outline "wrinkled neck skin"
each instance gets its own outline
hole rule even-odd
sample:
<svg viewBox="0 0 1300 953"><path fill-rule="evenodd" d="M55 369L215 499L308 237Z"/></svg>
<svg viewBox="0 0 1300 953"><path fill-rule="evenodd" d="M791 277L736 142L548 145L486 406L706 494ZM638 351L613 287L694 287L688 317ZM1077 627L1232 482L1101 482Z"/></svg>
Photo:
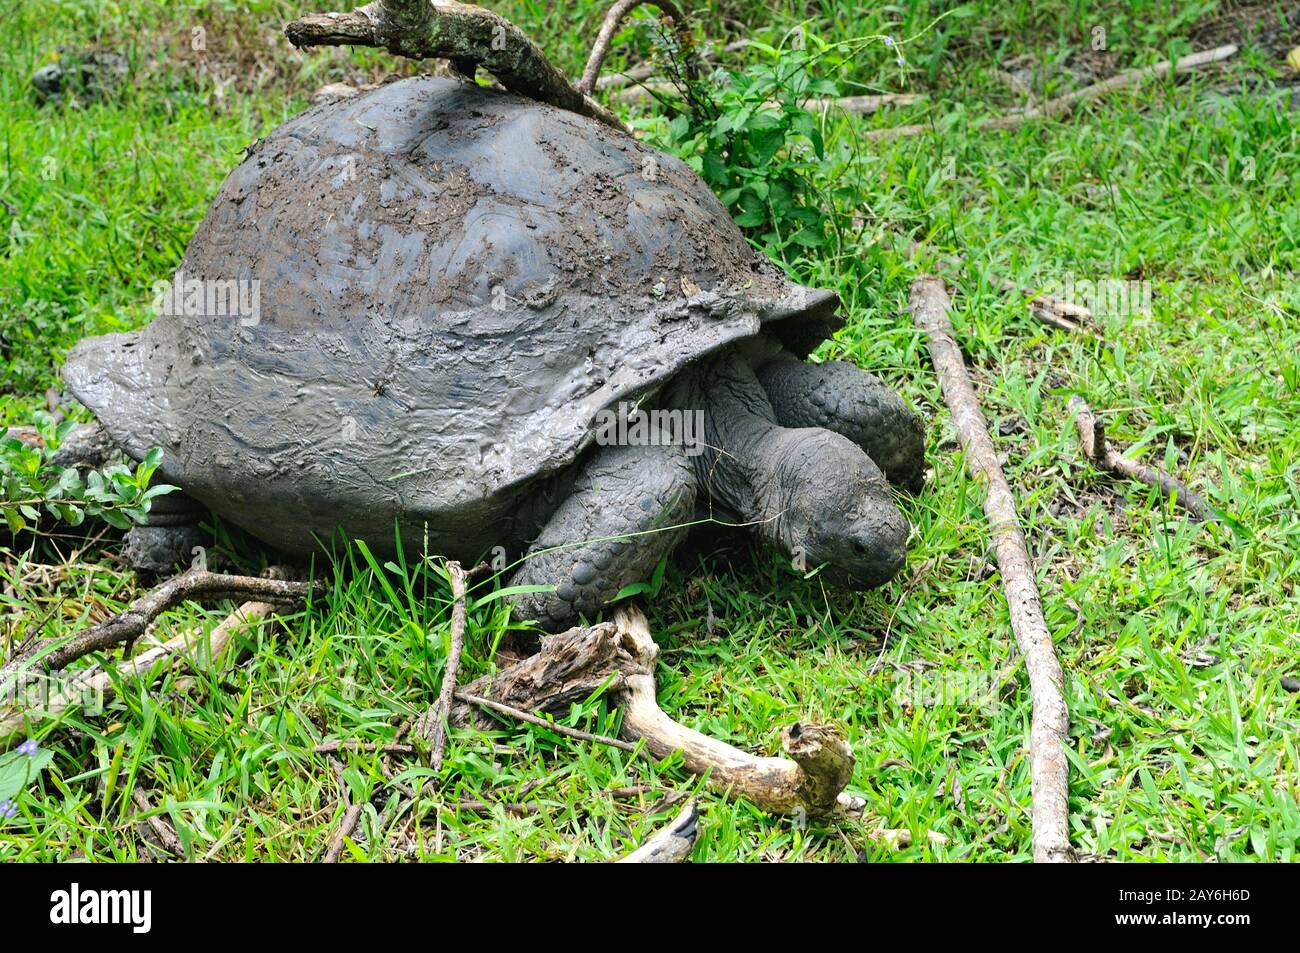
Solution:
<svg viewBox="0 0 1300 953"><path fill-rule="evenodd" d="M774 413L746 355L732 350L683 373L665 396L667 405L689 411L703 410L703 452L693 457L699 487L712 503L731 512L765 540L790 553L798 542L783 515L790 510L790 495L806 475L790 471L800 463L800 454L792 452L798 433L778 426Z"/></svg>

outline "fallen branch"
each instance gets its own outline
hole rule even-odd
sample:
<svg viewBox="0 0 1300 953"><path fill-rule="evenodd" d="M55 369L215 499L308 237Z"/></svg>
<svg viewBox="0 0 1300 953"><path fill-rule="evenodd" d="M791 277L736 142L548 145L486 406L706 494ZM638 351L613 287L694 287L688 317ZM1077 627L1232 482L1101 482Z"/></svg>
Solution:
<svg viewBox="0 0 1300 953"><path fill-rule="evenodd" d="M157 840L160 847L178 858L185 858L185 851L172 825L156 811L146 794L138 788L133 788L132 797L142 817L141 823L150 831Z"/></svg>
<svg viewBox="0 0 1300 953"><path fill-rule="evenodd" d="M96 668L75 674L52 696L29 707L18 704L0 712L0 747L17 735L29 733L26 727L37 722L58 718L66 712L83 707L89 699L97 702L111 698L120 679L148 675L159 662L169 659L184 660L197 671L221 661L237 630L274 614L277 605L264 602L245 602L207 635L200 631L188 631L134 657L121 661L107 670ZM11 697L24 698L24 673L17 673L16 688L8 691ZM44 696L44 683L36 686Z"/></svg>
<svg viewBox="0 0 1300 953"><path fill-rule="evenodd" d="M1162 469L1152 467L1124 456L1109 446L1103 422L1095 416L1086 402L1080 397L1072 396L1067 404L1073 413L1083 453L1091 463L1099 469L1147 484L1160 490L1164 498L1172 497L1196 520L1214 519L1212 510L1203 498L1181 481Z"/></svg>
<svg viewBox="0 0 1300 953"><path fill-rule="evenodd" d="M637 849L619 859L616 863L682 863L687 861L700 834L699 823L700 813L695 800L691 798L673 821L655 834Z"/></svg>
<svg viewBox="0 0 1300 953"><path fill-rule="evenodd" d="M590 94L595 87L603 62L608 53L614 36L626 15L633 9L646 2L659 9L666 26L677 34L679 46L686 54L686 63L689 77L694 79L694 58L690 52L692 41L686 19L674 0L618 0L606 14L580 80L575 85L575 89L584 95Z"/></svg>
<svg viewBox="0 0 1300 953"><path fill-rule="evenodd" d="M451 0L376 0L350 12L309 14L286 25L285 34L296 48L346 45L383 48L396 55L417 59L438 57L452 60L468 73L480 65L494 75L507 90L562 109L593 118L621 130L626 129L617 117L572 85L521 30L505 18L480 7Z"/></svg>
<svg viewBox="0 0 1300 953"><path fill-rule="evenodd" d="M483 712L490 710L468 700L481 698L525 712L560 715L567 714L573 704L580 703L602 691L617 692L622 688L626 673L641 671L641 663L630 654L613 623L604 623L589 627L576 627L563 633L542 637L540 651L492 675L475 680L456 693L458 704L451 709L450 721L453 726L488 728L494 720Z"/></svg>
<svg viewBox="0 0 1300 953"><path fill-rule="evenodd" d="M1170 75L1175 75L1219 62L1235 55L1238 49L1236 45L1226 45L1185 56L1176 61L1162 61L1149 67L1129 70L1092 85L1066 93L1045 102L1008 115L983 118L974 125L976 130L999 130L1013 128L1032 120L1053 117L1068 113L1078 104L1095 99L1121 88L1127 88ZM872 140L885 140L922 134L931 128L926 123L867 131L863 137Z"/></svg>
<svg viewBox="0 0 1300 953"><path fill-rule="evenodd" d="M687 771L708 776L713 787L727 795L744 797L760 807L776 813L822 814L837 811L854 812L862 808L861 799L843 793L854 764L850 748L830 729L813 725L793 725L783 733L782 744L790 759L757 757L676 723L657 707L652 669L658 654L643 613L627 606L619 611L614 621L543 638L541 651L492 676L485 676L458 692L451 716L452 725L490 725L473 709L482 707L583 741L600 743L660 760L680 751ZM557 725L530 712L560 713L603 690L622 711L621 741Z"/></svg>
<svg viewBox="0 0 1300 953"><path fill-rule="evenodd" d="M782 733L782 745L790 759L754 756L675 722L659 708L651 669L659 651L650 635L645 615L633 607L622 607L616 614L615 624L640 665L641 672L626 675L619 702L623 717L621 735L630 740L642 740L657 759L680 752L686 769L696 775L708 775L711 786L730 795L742 796L764 810L780 813L816 815L861 809L860 800L842 792L852 775L854 759L850 748L830 727L794 724Z"/></svg>
<svg viewBox="0 0 1300 953"><path fill-rule="evenodd" d="M75 634L69 641L42 656L46 670L59 670L84 655L133 640L144 634L150 623L165 610L187 600L255 599L260 602L283 604L299 601L313 591L313 584L287 580L219 574L200 569L192 569L170 579L151 592L133 602L127 609L104 622ZM39 642L20 658L11 659L0 672L0 678L12 674L34 657L42 655Z"/></svg>
<svg viewBox="0 0 1300 953"><path fill-rule="evenodd" d="M813 98L806 101L804 106L811 111L836 110L859 115L871 114L884 108L915 105L926 98L924 94L901 93L851 96L838 98ZM627 104L645 101L658 96L674 94L678 89L673 83L665 81L642 81L612 94L611 98L618 102ZM780 108L780 103L770 99L763 104L769 107Z"/></svg>
<svg viewBox="0 0 1300 953"><path fill-rule="evenodd" d="M415 727L415 735L431 743L430 766L435 773L441 771L446 749L449 721L465 639L467 620L466 593L466 575L459 562L449 561L447 567L451 585L453 602L452 608L450 645L438 700L424 715Z"/></svg>
<svg viewBox="0 0 1300 953"><path fill-rule="evenodd" d="M1092 312L1087 308L1062 298L1042 293L1037 290L1020 286L1009 280L994 276L988 276L1002 290L1019 294L1025 297L1032 314L1043 323L1067 331L1097 334ZM936 258L936 268L940 274L950 275L965 268L965 261L960 255ZM914 259L924 247L919 242L913 241L908 244L907 256Z"/></svg>
<svg viewBox="0 0 1300 953"><path fill-rule="evenodd" d="M1032 705L1030 750L1034 857L1037 862L1071 862L1068 814L1068 764L1065 754L1069 715L1062 692L1063 676L1043 615L1033 567L1016 511L1015 500L999 464L976 393L971 383L948 316L950 302L941 279L923 274L912 285L910 304L915 325L927 335L930 355L955 424L971 478L986 486L984 509L994 541L1014 634L1029 675Z"/></svg>

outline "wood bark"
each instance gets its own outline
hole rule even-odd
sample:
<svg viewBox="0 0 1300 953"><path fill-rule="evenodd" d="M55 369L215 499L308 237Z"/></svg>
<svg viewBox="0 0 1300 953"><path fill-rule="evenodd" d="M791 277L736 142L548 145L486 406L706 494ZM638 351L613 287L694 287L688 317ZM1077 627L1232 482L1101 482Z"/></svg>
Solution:
<svg viewBox="0 0 1300 953"><path fill-rule="evenodd" d="M637 849L619 859L616 863L682 863L688 861L700 833L699 826L700 813L696 801L691 798L672 822L657 832Z"/></svg>
<svg viewBox="0 0 1300 953"><path fill-rule="evenodd" d="M626 128L616 116L574 87L562 73L549 62L538 46L510 21L482 7L446 0L376 0L352 11L309 14L286 25L285 34L296 47L352 45L383 48L394 54L415 59L446 58L468 71L480 65L510 91L550 105L596 119L621 130Z"/></svg>
<svg viewBox="0 0 1300 953"><path fill-rule="evenodd" d="M923 274L913 283L910 302L914 322L927 336L930 354L957 431L971 478L985 487L984 510L990 526L1015 638L1028 673L1032 704L1030 748L1034 857L1037 862L1069 862L1074 858L1069 844L1067 739L1069 716L1063 693L1063 674L1043 614L1033 566L1019 521L1012 492L1003 473L976 394L970 380L948 316L950 302L941 279Z"/></svg>
<svg viewBox="0 0 1300 953"><path fill-rule="evenodd" d="M1073 395L1069 401L1084 454L1093 465L1118 476L1135 480L1157 488L1167 500L1170 496L1193 517L1198 520L1213 519L1213 511L1203 498L1185 484L1161 468L1155 468L1124 456L1109 446L1104 426L1083 399Z"/></svg>

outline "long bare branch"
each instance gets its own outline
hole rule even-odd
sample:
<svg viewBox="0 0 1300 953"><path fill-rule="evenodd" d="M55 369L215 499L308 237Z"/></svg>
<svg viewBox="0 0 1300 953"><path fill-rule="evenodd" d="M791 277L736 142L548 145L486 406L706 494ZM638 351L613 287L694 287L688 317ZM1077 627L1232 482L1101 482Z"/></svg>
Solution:
<svg viewBox="0 0 1300 953"><path fill-rule="evenodd" d="M1147 81L1204 67L1227 59L1236 54L1239 48L1233 44L1187 55L1175 61L1162 61L1149 67L1129 70L1092 85L1066 93L1038 105L1002 116L987 117L974 124L977 130L997 130L1013 128L1035 119L1056 117L1070 112L1080 103L1099 98L1116 90L1139 85ZM867 131L863 138L874 140L885 140L921 134L931 128L925 124L910 125Z"/></svg>
<svg viewBox="0 0 1300 953"><path fill-rule="evenodd" d="M150 623L165 610L187 600L251 599L281 604L297 602L314 590L311 584L287 580L218 574L199 569L192 569L173 578L134 602L125 610L102 623L77 633L69 641L45 654L42 660L46 669L58 670L87 654L126 642L143 634ZM12 659L0 672L0 676L9 675L23 667L32 656L40 654L39 642L22 658Z"/></svg>
<svg viewBox="0 0 1300 953"><path fill-rule="evenodd" d="M915 325L927 335L931 357L955 425L971 477L986 487L984 509L993 537L1015 637L1029 676L1032 705L1031 734L1031 784L1034 855L1037 862L1069 862L1074 858L1069 844L1068 793L1068 764L1065 753L1069 716L1063 693L1063 676L1052 638L1044 620L1035 574L1016 510L1015 499L1000 466L977 395L971 383L948 314L950 302L941 279L923 274L912 285L910 304Z"/></svg>

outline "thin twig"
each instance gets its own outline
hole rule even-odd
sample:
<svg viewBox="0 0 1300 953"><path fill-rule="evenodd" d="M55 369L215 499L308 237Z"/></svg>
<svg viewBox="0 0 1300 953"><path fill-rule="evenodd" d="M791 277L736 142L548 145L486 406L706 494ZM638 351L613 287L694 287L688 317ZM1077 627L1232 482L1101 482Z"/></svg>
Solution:
<svg viewBox="0 0 1300 953"><path fill-rule="evenodd" d="M693 71L689 49L691 39L685 17L674 0L617 0L605 16L581 78L575 85L575 89L583 94L590 94L596 85L603 62L609 51L613 38L625 16L633 9L645 3L658 7L666 24L678 35L679 43L688 57L688 69Z"/></svg>
<svg viewBox="0 0 1300 953"><path fill-rule="evenodd" d="M604 89L615 88L646 80L654 75L656 68L655 61L649 60L640 63L623 72L606 74L599 77L595 85L596 89ZM696 54L701 62L710 62L716 60L720 52L726 54L738 52L747 47L750 41L741 39L727 44L719 50L708 44Z"/></svg>
<svg viewBox="0 0 1300 953"><path fill-rule="evenodd" d="M577 740L605 745L629 752L634 752L638 750L636 745L611 737L592 733L561 725L506 704L486 698L457 691L454 696L457 700L503 714L520 721L550 730L558 734Z"/></svg>
<svg viewBox="0 0 1300 953"><path fill-rule="evenodd" d="M440 694L435 704L425 713L416 729L417 735L428 740L431 744L430 765L434 772L441 771L445 755L448 734L450 713L453 704L459 669L464 647L467 618L466 595L466 575L459 562L449 561L447 567L453 596L450 645L442 680Z"/></svg>
<svg viewBox="0 0 1300 953"><path fill-rule="evenodd" d="M1024 295L1031 312L1041 322L1063 330L1098 334L1090 309L1065 299L1020 286L1010 280L995 276L988 276L1001 290ZM965 261L960 255L936 258L935 265L940 274L949 275L965 269ZM920 242L913 241L908 244L907 252L908 258L915 258L924 247Z"/></svg>
<svg viewBox="0 0 1300 953"><path fill-rule="evenodd" d="M1068 113L1079 103L1095 99L1119 89L1138 85L1148 80L1174 75L1216 63L1235 55L1238 49L1236 45L1227 45L1185 56L1176 61L1162 61L1149 67L1134 69L1118 74L1098 83L1061 95L1036 106L1003 116L987 117L974 125L976 130L995 130L1010 129L1037 118L1049 118ZM867 131L863 137L870 140L885 140L922 134L931 128L927 123Z"/></svg>
<svg viewBox="0 0 1300 953"><path fill-rule="evenodd" d="M1104 425L1082 398L1073 395L1067 404L1073 413L1083 453L1091 463L1099 469L1147 484L1160 490L1165 500L1172 496L1195 520L1213 519L1213 511L1201 496L1162 468L1155 468L1122 455L1108 444Z"/></svg>
<svg viewBox="0 0 1300 953"><path fill-rule="evenodd" d="M1073 860L1069 840L1068 795L1068 764L1065 753L1069 716L1063 693L1063 674L1043 614L1034 572L1016 510L1015 499L1000 466L979 401L970 380L948 316L950 302L941 279L923 274L912 285L910 304L915 325L927 335L930 355L955 424L971 478L986 485L984 508L994 540L1014 634L1029 675L1032 705L1030 749L1034 855L1037 862L1068 862Z"/></svg>
<svg viewBox="0 0 1300 953"><path fill-rule="evenodd" d="M396 743L363 742L355 740L332 740L320 744L314 747L313 752L319 754L335 753L341 751L347 751L363 753L379 753L395 755L412 755L417 751L413 745Z"/></svg>
<svg viewBox="0 0 1300 953"><path fill-rule="evenodd" d="M151 592L133 602L127 609L100 624L77 633L67 642L43 656L44 665L49 670L61 669L84 655L126 642L143 634L151 622L164 611L186 600L204 600L208 601L254 599L258 601L284 604L301 600L314 590L313 584L276 579L218 574L199 569L191 569L169 580ZM0 672L0 676L10 674L32 657L41 654L38 647L21 658L12 659Z"/></svg>
<svg viewBox="0 0 1300 953"><path fill-rule="evenodd" d="M339 827L333 836L327 852L322 862L326 864L336 863L341 855L345 839L352 836L358 824L363 808L362 803L354 803L347 808Z"/></svg>
<svg viewBox="0 0 1300 953"><path fill-rule="evenodd" d="M143 815L142 820L148 826L163 848L178 858L183 858L185 854L184 849L177 835L169 822L155 811L155 809L145 793L138 788L133 788L132 797L138 809Z"/></svg>

